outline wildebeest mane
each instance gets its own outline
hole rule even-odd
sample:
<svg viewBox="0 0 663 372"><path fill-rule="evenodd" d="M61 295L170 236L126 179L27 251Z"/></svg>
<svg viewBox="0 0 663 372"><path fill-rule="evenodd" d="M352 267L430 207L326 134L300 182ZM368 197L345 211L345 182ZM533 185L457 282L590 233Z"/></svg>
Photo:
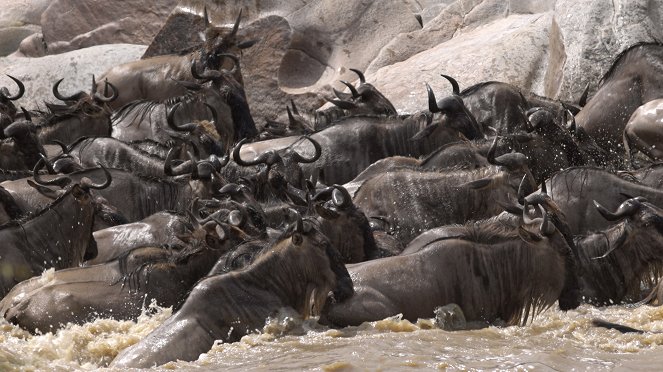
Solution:
<svg viewBox="0 0 663 372"><path fill-rule="evenodd" d="M146 99L140 99L129 102L112 114L111 121L114 126L123 121L131 114L135 113L138 120L134 119L132 123L137 121L139 126L153 111L153 110L162 105L165 106L166 113L175 105L179 103L191 103L199 99L201 97L192 92L188 92L179 96L169 98L162 101L154 101Z"/></svg>
<svg viewBox="0 0 663 372"><path fill-rule="evenodd" d="M496 81L485 81L473 85L462 90L459 95L462 97L463 96L469 95L474 93L479 90L488 85L497 84L503 84L503 83Z"/></svg>
<svg viewBox="0 0 663 372"><path fill-rule="evenodd" d="M103 106L100 106L90 99L82 99L73 104L68 105L66 104L45 103L47 110L37 110L36 112L44 118L44 120L37 124L38 127L45 127L52 126L65 119L82 115L89 117L96 118L101 116L107 113Z"/></svg>
<svg viewBox="0 0 663 372"><path fill-rule="evenodd" d="M626 48L619 53L615 58L609 69L606 71L599 81L598 88L602 87L605 82L613 76L617 69L621 66L624 59L629 53L635 49L640 47L653 46L659 47L663 46L663 44L659 41L644 41L642 42L638 42Z"/></svg>

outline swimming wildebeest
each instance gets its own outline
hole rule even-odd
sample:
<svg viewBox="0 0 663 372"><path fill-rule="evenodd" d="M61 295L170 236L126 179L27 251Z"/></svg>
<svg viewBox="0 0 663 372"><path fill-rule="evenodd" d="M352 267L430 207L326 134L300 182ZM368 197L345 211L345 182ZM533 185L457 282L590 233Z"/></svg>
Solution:
<svg viewBox="0 0 663 372"><path fill-rule="evenodd" d="M353 281L355 294L344 301L331 304L320 320L338 326L358 325L363 322L374 321L399 314L410 321L433 317L436 307L454 303L459 305L468 321L486 325L501 321L509 325L522 324L559 299L561 308L568 309L578 306L575 272L569 272L569 255L572 251L565 238L550 222L544 210L543 217L513 225L495 218L439 228L440 234L415 252L408 254L374 260L347 266Z"/></svg>
<svg viewBox="0 0 663 372"><path fill-rule="evenodd" d="M246 334L262 327L267 318L283 307L290 307L303 317L318 314L328 299L328 292L333 290L336 301L342 301L352 293L351 280L337 253L326 238L308 221L299 219L270 247L249 266L243 270L207 277L197 283L180 309L144 339L121 352L111 364L111 368L150 367L176 360L194 360L211 348L215 341L234 342Z"/></svg>
<svg viewBox="0 0 663 372"><path fill-rule="evenodd" d="M0 313L10 322L32 332L52 332L69 323L81 324L99 317L110 317L120 320L135 320L141 313L144 306L153 300L161 307L180 306L190 289L199 279L207 274L219 257L246 238L244 232L224 221L210 220L201 225L194 219L193 230L180 236L184 241L182 246L170 247L149 246L136 248L124 253L116 259L99 265L62 270L20 283L0 301Z"/></svg>
<svg viewBox="0 0 663 372"><path fill-rule="evenodd" d="M53 267L59 269L77 266L86 259L92 259L96 254L96 247L92 235L94 212L90 190L108 187L110 178L101 184L96 184L85 178L72 186L62 195L41 211L23 220L13 220L0 227L0 239L3 243L0 249L2 272L0 276L0 294L3 296L19 282L40 274L46 269Z"/></svg>

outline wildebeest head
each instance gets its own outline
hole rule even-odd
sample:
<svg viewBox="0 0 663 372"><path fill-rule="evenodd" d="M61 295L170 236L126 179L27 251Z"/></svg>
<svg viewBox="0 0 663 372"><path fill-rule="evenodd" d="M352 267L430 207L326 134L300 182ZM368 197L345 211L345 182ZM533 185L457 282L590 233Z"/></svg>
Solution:
<svg viewBox="0 0 663 372"><path fill-rule="evenodd" d="M15 160L19 160L24 164L19 168L10 168L4 164L2 165L4 169L31 169L38 162L40 155L45 152L36 135L36 129L33 123L30 115L28 111L23 109L24 115L24 119L15 121L4 129L3 133L4 137L13 139L15 145L14 152L14 156Z"/></svg>
<svg viewBox="0 0 663 372"><path fill-rule="evenodd" d="M205 40L199 51L198 59L206 70L218 70L222 65L221 63L223 59L222 53L231 53L236 55L240 54L242 49L250 48L257 40L239 41L237 33L241 19L242 14L241 10L230 32L224 27L216 27L211 24L208 17L207 9L205 7L204 16L206 27L204 34ZM238 82L243 85L241 74L239 72L235 75Z"/></svg>
<svg viewBox="0 0 663 372"><path fill-rule="evenodd" d="M169 109L167 117L167 125L175 132L170 135L185 142L191 141L199 153L198 155L205 157L209 155L215 155L220 156L224 155L224 147L220 140L221 139L214 125L205 120L201 121L194 121L189 123L177 125L175 122L175 113L182 103L178 103ZM208 104L203 104L211 111L214 123L219 121L216 109Z"/></svg>
<svg viewBox="0 0 663 372"><path fill-rule="evenodd" d="M17 84L19 90L15 95L11 95L8 88L4 87L0 87L0 130L5 130L3 129L14 121L17 110L13 102L21 98L25 92L25 88L22 82L18 79L12 76L6 75L11 79Z"/></svg>
<svg viewBox="0 0 663 372"><path fill-rule="evenodd" d="M111 204L103 197L95 193L94 190L103 189L107 188L112 183L112 176L105 167L101 166L106 179L101 182L95 182L86 177L82 178L79 184L73 183L70 177L66 176L61 176L48 180L44 180L41 176L39 172L46 162L45 157L42 157L35 166L33 171L34 182L28 179L27 183L43 195L51 199L56 199L60 197L75 185L90 194L90 199L94 209L95 227L102 228L123 224L129 222L115 206ZM57 186L61 188L60 190L54 190L47 186ZM94 258L95 254L90 258Z"/></svg>
<svg viewBox="0 0 663 372"><path fill-rule="evenodd" d="M615 212L611 212L594 200L594 204L601 215L608 221L622 221L624 226L619 237L602 257L606 257L612 252L620 248L627 240L640 241L643 247L643 254L651 255L650 260L655 260L663 262L663 252L658 252L656 248L663 242L663 209L660 208L650 203L643 197L635 197L627 200L622 203ZM651 247L648 249L644 249L646 247Z"/></svg>
<svg viewBox="0 0 663 372"><path fill-rule="evenodd" d="M277 253L283 261L290 264L283 269L288 271L290 266L303 273L287 272L283 273L288 276L295 275L300 279L292 278L290 285L294 288L298 287L301 289L290 291L294 293L306 293L307 295L297 301L298 305L293 307L301 314L305 316L311 315L311 311L320 313L328 298L329 291L333 292L333 300L340 302L349 297L354 291L351 279L339 254L326 237L317 227L314 220L304 219L293 209L291 215L294 221L268 251L272 253ZM272 255L268 254L257 258L256 263L263 257Z"/></svg>
<svg viewBox="0 0 663 372"><path fill-rule="evenodd" d="M428 109L434 116L432 122L425 128L414 136L413 139L418 139L423 138L431 134L439 126L447 126L459 132L466 138L470 140L484 138L483 131L473 115L468 110L459 94L458 83L452 78L446 75L441 75L451 82L454 94L438 101L430 85L426 84L428 95Z"/></svg>
<svg viewBox="0 0 663 372"><path fill-rule="evenodd" d="M233 159L238 165L247 167L250 166L263 165L267 166L257 173L253 179L246 178L251 184L254 190L254 194L258 200L265 200L271 194L276 196L283 200L292 199L292 198L301 199L301 197L294 194L299 194L296 189L302 190L306 189L306 179L300 165L302 163L312 163L319 159L322 153L322 149L319 143L309 136L303 136L302 140L306 139L314 146L315 152L312 156L307 158L296 151L294 147L296 143L282 150L270 150L263 153L252 160L246 160L242 159L240 154L242 145L247 142L247 139L240 141L233 151Z"/></svg>
<svg viewBox="0 0 663 372"><path fill-rule="evenodd" d="M28 179L28 184L47 197L58 200L69 194L73 195L79 202L80 205L91 205L93 208L87 217L90 221L79 221L79 224L84 225L89 224L90 228L90 238L88 246L82 258L81 262L95 258L97 254L97 247L95 241L92 237L92 228L98 207L95 203L98 202L92 194L92 190L105 188L111 185L112 179L110 174L102 165L106 180L100 183L96 183L86 177L82 178L80 182L71 184L72 180L66 176L58 177L48 181L44 180L40 177L38 172L42 165L40 160L35 166L34 177L34 182ZM56 185L66 189L59 190L57 191L49 188L50 185ZM80 206L78 209L83 210ZM78 237L71 237L73 239Z"/></svg>
<svg viewBox="0 0 663 372"><path fill-rule="evenodd" d="M349 88L351 94L342 93L333 88L333 92L339 100L330 100L331 103L340 108L348 111L350 115L366 114L369 115L385 115L390 116L397 115L397 111L391 102L379 91L371 84L366 82L364 75L360 70L354 69L349 69L359 76L360 83L358 88L346 81L340 81Z"/></svg>
<svg viewBox="0 0 663 372"><path fill-rule="evenodd" d="M370 257L375 257L377 253L377 248L368 219L354 204L348 191L343 186L335 185L319 192L312 198L317 213L321 216L319 228L329 239L332 245L337 249L345 263L352 263L361 262Z"/></svg>

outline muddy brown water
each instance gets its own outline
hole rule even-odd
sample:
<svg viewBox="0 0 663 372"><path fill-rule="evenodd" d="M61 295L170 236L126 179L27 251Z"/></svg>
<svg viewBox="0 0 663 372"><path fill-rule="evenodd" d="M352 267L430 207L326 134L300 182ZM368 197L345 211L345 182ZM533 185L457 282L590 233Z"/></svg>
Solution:
<svg viewBox="0 0 663 372"><path fill-rule="evenodd" d="M559 371L582 370L595 371L642 370L661 370L663 363L663 334L654 332L663 331L663 307L638 307L614 306L599 308L584 305L574 311L562 312L553 307L540 314L526 326L493 327L477 330L448 332L437 328L433 319L421 319L414 324L396 317L339 330L322 327L312 319L304 321L286 316L270 320L261 331L232 344L218 344L194 362L172 362L151 370L246 371L311 370L315 371L412 370L448 370ZM119 351L141 339L170 315L171 309L153 308L136 322L102 319L80 326L69 326L53 334L33 335L0 320L0 370L70 371L113 370L106 367ZM597 317L650 331L644 334L621 334L616 331L592 327L590 320Z"/></svg>

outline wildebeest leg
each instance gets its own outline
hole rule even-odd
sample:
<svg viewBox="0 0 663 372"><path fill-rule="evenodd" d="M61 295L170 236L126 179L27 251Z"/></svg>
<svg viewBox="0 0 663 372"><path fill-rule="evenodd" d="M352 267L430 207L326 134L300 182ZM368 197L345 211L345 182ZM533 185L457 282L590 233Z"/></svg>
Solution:
<svg viewBox="0 0 663 372"><path fill-rule="evenodd" d="M320 317L319 322L326 325L343 327L348 326L357 326L364 322L374 321L387 318L398 314L398 307L391 303L391 300L375 289L363 288L355 289L355 294L345 301L339 303L329 304L324 308Z"/></svg>

